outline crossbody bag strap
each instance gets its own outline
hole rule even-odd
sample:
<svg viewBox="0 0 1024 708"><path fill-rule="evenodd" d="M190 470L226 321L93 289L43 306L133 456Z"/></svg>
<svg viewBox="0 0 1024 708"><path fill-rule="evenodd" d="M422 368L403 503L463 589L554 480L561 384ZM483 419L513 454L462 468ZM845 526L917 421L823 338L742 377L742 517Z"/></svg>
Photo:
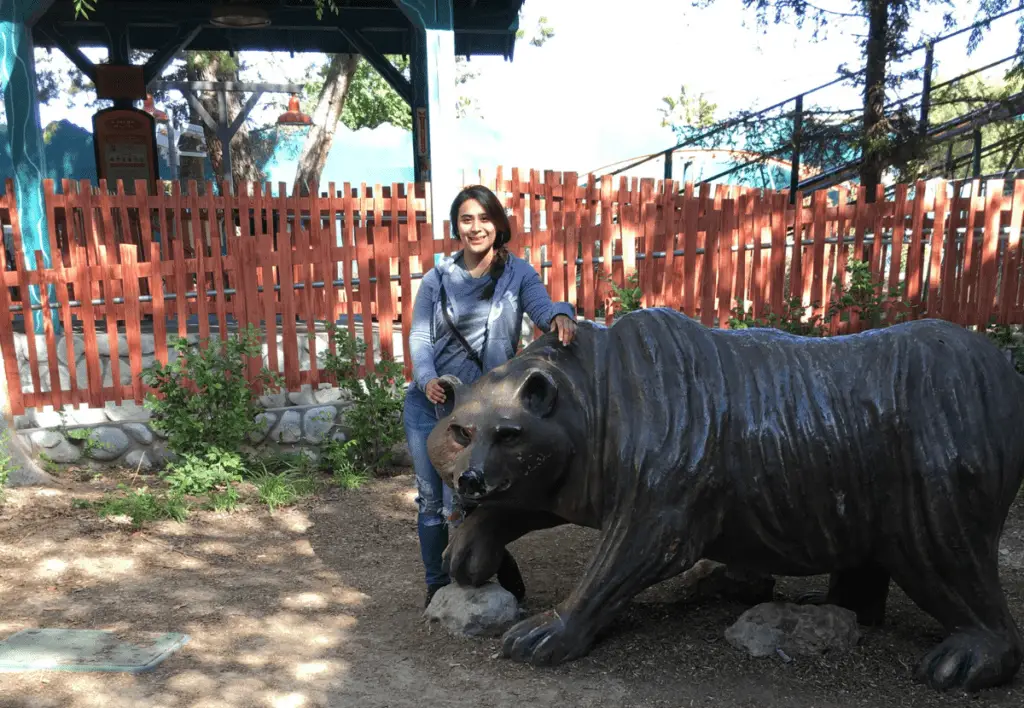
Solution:
<svg viewBox="0 0 1024 708"><path fill-rule="evenodd" d="M467 353L471 361L483 372L484 366L479 355L473 349L465 338L455 325L448 312L448 303L446 291L442 283L440 286L440 293L442 309L442 313L448 326L457 338ZM485 326L484 345L485 347L489 326L489 321L487 326Z"/></svg>

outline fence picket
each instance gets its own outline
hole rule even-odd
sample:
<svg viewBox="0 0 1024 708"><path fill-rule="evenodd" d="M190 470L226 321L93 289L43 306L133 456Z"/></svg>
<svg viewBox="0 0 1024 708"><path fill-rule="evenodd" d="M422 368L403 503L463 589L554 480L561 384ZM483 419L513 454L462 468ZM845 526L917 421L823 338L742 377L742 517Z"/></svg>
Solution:
<svg viewBox="0 0 1024 708"><path fill-rule="evenodd" d="M1024 217L1024 180L1016 180L1014 186L1011 207L1010 227L1003 270L1002 283L998 312L1000 323L1005 325L1010 323L1016 315L1015 311L1018 298L1018 293L1021 289L1020 284L1021 250L1021 239L1022 217Z"/></svg>
<svg viewBox="0 0 1024 708"><path fill-rule="evenodd" d="M282 374L289 390L326 380L317 363L318 343L310 341L308 365L299 359L298 322L312 335L320 318L338 322L344 309L349 332L367 342L366 370L381 355L398 357L394 329L399 328L406 377L413 373L408 353L412 309L423 275L434 266L434 254L461 248L457 240L434 240L430 221L419 221L430 207L416 193L429 194L429 184L359 185L289 197L282 183L276 196L268 184L211 185L172 183L166 195L136 181L134 195L125 194L124 185L65 180L59 194L51 181L43 186L53 267L29 271L25 266L20 227L11 194L0 198L0 210L14 227L14 268L4 276L0 333L13 413L32 406L141 401L147 389L140 381L144 319L152 318L154 359L168 361L168 330L185 336L191 328L207 340L214 317L219 332L252 324L266 333L268 366ZM791 295L823 314L834 297L833 277L844 276L849 257L867 261L876 280L902 285L913 316L944 317L968 326L984 325L992 315L1004 325L1022 322L1021 230L1024 219L1024 179L1003 197L1003 180L914 182L914 198L908 201L909 185L898 185L887 201L882 187L870 204L863 188L839 188L835 207L824 190L789 204L788 192L666 181L587 176L582 187L576 174L531 170L527 181L514 169L480 177L506 203L514 233L512 247L536 268L553 299L572 302L582 318L611 322L614 311L606 278L623 285L632 273L639 274L643 305L676 308L710 326L725 326L736 304L762 318L768 308L778 314ZM42 289L43 305L72 337L59 337L48 317L42 335L26 336L14 328L33 319L27 295L31 286ZM834 332L857 331L862 325L853 312L848 321L831 318ZM109 356L97 340L100 319L108 335ZM255 379L260 366L253 360L247 373ZM1008 226L1010 235L1003 249L1000 231Z"/></svg>

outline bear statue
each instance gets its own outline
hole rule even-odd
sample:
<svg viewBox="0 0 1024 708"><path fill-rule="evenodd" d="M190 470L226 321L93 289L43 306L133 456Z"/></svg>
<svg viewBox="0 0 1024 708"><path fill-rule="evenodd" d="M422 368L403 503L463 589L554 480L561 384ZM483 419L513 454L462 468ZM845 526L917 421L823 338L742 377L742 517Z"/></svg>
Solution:
<svg viewBox="0 0 1024 708"><path fill-rule="evenodd" d="M510 561L505 546L530 531L571 523L600 530L596 548L577 586L555 609L526 618L506 631L502 639L503 656L537 665L561 663L587 654L598 635L637 593L708 558L754 574L832 576L826 601L855 611L862 623L881 623L891 580L946 629L946 638L921 659L915 675L935 688L973 691L1011 681L1022 662L1022 639L1000 585L997 557L1004 522L1024 476L1024 380L985 336L948 322L928 318L855 334L826 338L801 337L770 328L714 330L679 312L659 307L629 313L610 327L581 321L574 341L565 347L548 333L468 387L446 380L449 410L428 438L429 454L440 475L470 509L444 555L456 583L480 586Z"/></svg>

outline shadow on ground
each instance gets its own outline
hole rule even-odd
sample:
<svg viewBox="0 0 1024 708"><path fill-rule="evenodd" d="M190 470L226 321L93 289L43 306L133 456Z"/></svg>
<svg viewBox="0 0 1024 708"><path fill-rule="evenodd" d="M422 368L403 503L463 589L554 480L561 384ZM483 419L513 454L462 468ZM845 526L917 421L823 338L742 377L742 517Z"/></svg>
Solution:
<svg viewBox="0 0 1024 708"><path fill-rule="evenodd" d="M499 640L457 640L422 621L423 588L410 477L376 480L357 492L336 492L272 514L255 508L228 514L197 512L185 523L160 522L137 534L71 504L73 498L97 493L86 484L68 484L59 490L18 489L0 511L0 637L28 627L69 627L135 631L184 631L192 641L152 672L140 675L44 672L0 675L0 706L18 708L109 706L184 707L254 707L357 706L361 708L443 706L695 706L750 707L963 706L963 696L937 694L909 679L915 659L940 637L939 627L895 590L887 626L867 633L855 653L812 661L753 660L730 648L721 633L746 607L728 602L681 604L678 583L669 581L640 595L586 658L556 668L535 669L496 658ZM536 533L513 545L528 585L530 613L550 606L565 596L581 573L597 535L590 530L565 528ZM1018 505L1007 531L1003 579L1018 621L1024 618L1024 514ZM999 708L1024 705L1024 678L1009 688L986 692L972 705ZM783 599L822 582L822 578L780 580L777 593Z"/></svg>

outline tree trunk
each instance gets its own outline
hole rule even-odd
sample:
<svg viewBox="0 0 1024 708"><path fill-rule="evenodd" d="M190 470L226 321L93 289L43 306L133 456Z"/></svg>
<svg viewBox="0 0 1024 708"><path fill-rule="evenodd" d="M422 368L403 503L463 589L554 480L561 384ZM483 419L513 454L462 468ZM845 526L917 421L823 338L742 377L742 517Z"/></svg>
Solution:
<svg viewBox="0 0 1024 708"><path fill-rule="evenodd" d="M261 182L264 176L258 165L251 143L249 128L244 122L230 143L232 167L232 177L236 185L242 181ZM236 68L224 66L220 54L209 52L202 62L189 67L189 78L202 81L240 81ZM215 131L208 126L197 114L192 116L193 123L203 126L208 154L216 181L220 183L223 161L223 147ZM201 92L199 98L200 102L214 120L219 120L220 112L216 92ZM243 103L243 94L236 92L227 92L227 122L230 123L241 110Z"/></svg>
<svg viewBox="0 0 1024 708"><path fill-rule="evenodd" d="M320 96L312 118L312 123L299 158L293 190L293 194L309 195L310 186L318 181L324 169L352 79L358 65L360 54L334 54L331 59Z"/></svg>
<svg viewBox="0 0 1024 708"><path fill-rule="evenodd" d="M884 111L888 45L887 38L889 19L889 0L867 0L866 4L869 18L869 27L866 45L865 83L862 146L863 159L860 172L860 180L866 191L867 202L874 202L877 186L880 182L883 163L886 126Z"/></svg>

